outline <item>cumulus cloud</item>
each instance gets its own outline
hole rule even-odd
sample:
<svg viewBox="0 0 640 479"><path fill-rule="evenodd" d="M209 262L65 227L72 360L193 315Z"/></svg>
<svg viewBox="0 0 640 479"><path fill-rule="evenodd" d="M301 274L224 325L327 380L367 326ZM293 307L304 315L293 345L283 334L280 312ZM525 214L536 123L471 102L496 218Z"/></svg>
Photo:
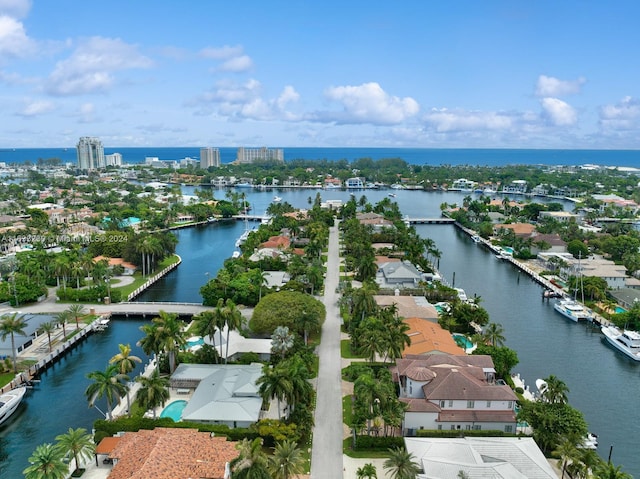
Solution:
<svg viewBox="0 0 640 479"><path fill-rule="evenodd" d="M372 82L356 86L342 86L329 88L325 92L325 96L329 101L336 102L342 105L342 111L336 111L316 112L308 118L312 120L333 122L345 124L367 123L377 125L388 125L400 123L416 115L420 108L418 103L411 97L401 98L387 94L378 83Z"/></svg>
<svg viewBox="0 0 640 479"><path fill-rule="evenodd" d="M502 130L507 130L513 127L514 121L513 115L497 112L468 111L464 110L450 110L445 107L440 109L432 109L425 117L426 122L434 128L438 132L473 131Z"/></svg>
<svg viewBox="0 0 640 479"><path fill-rule="evenodd" d="M234 82L229 80L224 80L216 83L214 89L202 95L189 104L198 108L197 114L208 114L207 107L215 106L215 112L220 115L235 119L274 120L283 120L292 121L300 117L287 109L299 100L299 95L292 86L286 86L278 96L272 99L263 99L262 94L262 85L256 79L251 79L243 83Z"/></svg>
<svg viewBox="0 0 640 479"><path fill-rule="evenodd" d="M23 109L16 114L25 117L34 117L42 115L50 112L56 108L53 102L42 100L33 101L31 100L26 100Z"/></svg>
<svg viewBox="0 0 640 479"><path fill-rule="evenodd" d="M31 0L0 0L0 15L7 15L16 18L24 18L30 10L32 4Z"/></svg>
<svg viewBox="0 0 640 479"><path fill-rule="evenodd" d="M561 80L557 78L544 75L540 75L537 82L535 94L539 97L556 97L580 93L582 86L587 82L582 76L576 80L569 81Z"/></svg>
<svg viewBox="0 0 640 479"><path fill-rule="evenodd" d="M69 58L58 63L48 79L47 90L51 94L63 96L75 95L105 91L112 87L115 81L114 72L124 70L149 68L153 64L150 59L139 52L137 46L126 43L119 39L99 37L92 37L81 42Z"/></svg>
<svg viewBox="0 0 640 479"><path fill-rule="evenodd" d="M247 55L243 55L229 59L222 63L218 69L221 71L232 72L238 73L239 72L244 72L250 70L253 66L253 62L251 58Z"/></svg>
<svg viewBox="0 0 640 479"><path fill-rule="evenodd" d="M35 47L35 42L27 36L24 26L20 21L10 16L0 14L0 59L14 57L22 57L34 51Z"/></svg>
<svg viewBox="0 0 640 479"><path fill-rule="evenodd" d="M612 105L605 105L600 108L600 118L606 120L629 119L637 118L640 114L640 100L628 96L624 97L619 103Z"/></svg>
<svg viewBox="0 0 640 479"><path fill-rule="evenodd" d="M576 124L577 120L577 113L570 105L563 101L556 98L545 98L540 101L543 109L543 117L551 124L555 126L570 126Z"/></svg>

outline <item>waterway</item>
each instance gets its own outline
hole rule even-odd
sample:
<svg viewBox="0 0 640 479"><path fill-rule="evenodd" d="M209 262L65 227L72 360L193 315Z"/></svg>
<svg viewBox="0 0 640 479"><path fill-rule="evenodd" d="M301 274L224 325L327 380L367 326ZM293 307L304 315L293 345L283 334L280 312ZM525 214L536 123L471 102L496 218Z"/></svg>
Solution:
<svg viewBox="0 0 640 479"><path fill-rule="evenodd" d="M612 446L612 460L627 472L640 477L640 460L632 440L640 414L633 402L639 382L639 366L607 346L599 333L582 324L571 323L554 311L550 302L543 301L540 287L509 264L500 261L451 225L416 225L418 232L423 236L432 238L441 252L440 269L445 278L456 286L465 289L468 296L479 295L493 322L503 324L507 346L517 351L520 361L515 369L534 390L535 379L554 374L568 384L570 403L583 412L591 430L599 435L599 453L606 459ZM1 466L0 479L19 477L27 458L37 445L49 441L71 427L91 427L92 421L101 415L95 410L88 409L84 394L87 385L86 372L104 368L109 358L117 352L117 343L128 342L133 346L140 337L139 321L113 321L108 331L95 335L43 376L40 385L31 393L18 417L0 431L10 458ZM199 288L213 277L233 251L235 241L245 228L242 222L219 223L176 231L179 241L177 251L184 263L138 298L143 301L200 302ZM426 192L394 190L395 198L404 214L413 217L439 217L441 203L460 203L465 194L450 192ZM318 192L324 200L335 199L349 200L348 191L281 190L277 194L295 207L306 208ZM264 214L275 193L267 191L246 191L253 214ZM356 192L357 200L364 194L372 204L386 197L390 190ZM183 194L193 194L193 188L183 186ZM216 197L224 197L224 191L216 191ZM568 202L564 209L572 209Z"/></svg>

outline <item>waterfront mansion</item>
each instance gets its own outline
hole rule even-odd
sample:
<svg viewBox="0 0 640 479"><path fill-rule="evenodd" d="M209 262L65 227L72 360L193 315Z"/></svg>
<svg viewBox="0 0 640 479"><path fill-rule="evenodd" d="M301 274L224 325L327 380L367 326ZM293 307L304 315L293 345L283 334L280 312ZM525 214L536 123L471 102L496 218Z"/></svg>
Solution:
<svg viewBox="0 0 640 479"><path fill-rule="evenodd" d="M503 380L497 379L492 359L487 355L471 355L428 354L426 355L411 355L397 360L395 365L391 370L394 381L399 383L400 400L408 405L403 422L404 436L412 436L419 429L436 430L499 430L508 433L516 433L516 422L515 407L517 396Z"/></svg>

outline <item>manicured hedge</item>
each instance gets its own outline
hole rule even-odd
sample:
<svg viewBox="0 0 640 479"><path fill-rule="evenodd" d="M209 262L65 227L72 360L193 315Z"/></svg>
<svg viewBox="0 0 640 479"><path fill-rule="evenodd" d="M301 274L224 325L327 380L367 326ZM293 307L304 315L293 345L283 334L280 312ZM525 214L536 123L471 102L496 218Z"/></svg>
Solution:
<svg viewBox="0 0 640 479"><path fill-rule="evenodd" d="M404 437L386 436L376 436L358 435L356 438L355 449L357 450L361 449L372 450L383 450L385 451L391 448L400 447L404 447Z"/></svg>

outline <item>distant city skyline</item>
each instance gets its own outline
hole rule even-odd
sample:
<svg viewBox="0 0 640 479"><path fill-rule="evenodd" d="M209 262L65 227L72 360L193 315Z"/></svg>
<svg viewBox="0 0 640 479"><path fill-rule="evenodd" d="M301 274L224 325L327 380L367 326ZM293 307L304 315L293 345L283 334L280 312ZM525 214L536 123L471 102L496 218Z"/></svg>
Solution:
<svg viewBox="0 0 640 479"><path fill-rule="evenodd" d="M640 149L640 69L633 56L635 46L640 44L639 3L629 0L609 4L574 0L527 2L461 0L453 3L410 0L403 2L283 2L190 2L189 7L167 0L96 2L0 0L0 148L70 147L81 137L99 137L103 144L124 147L168 146L225 147L338 147Z"/></svg>

